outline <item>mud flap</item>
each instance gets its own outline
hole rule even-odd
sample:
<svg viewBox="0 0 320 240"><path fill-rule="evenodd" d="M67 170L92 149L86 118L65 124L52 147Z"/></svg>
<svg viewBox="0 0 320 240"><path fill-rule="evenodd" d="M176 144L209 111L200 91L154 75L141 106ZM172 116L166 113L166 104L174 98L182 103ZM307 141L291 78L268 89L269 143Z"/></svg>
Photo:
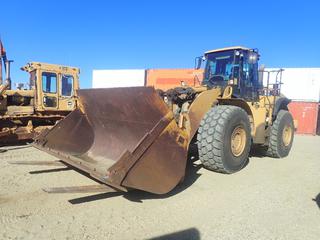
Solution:
<svg viewBox="0 0 320 240"><path fill-rule="evenodd" d="M71 165L84 171L99 181L121 190L125 191L132 188L159 194L167 193L175 187L184 176L187 156L187 136L178 127L171 112L153 88L145 87L137 87L133 88L93 89L78 90L79 102L79 107L58 123L51 130L45 131L35 139L34 146L57 157Z"/></svg>

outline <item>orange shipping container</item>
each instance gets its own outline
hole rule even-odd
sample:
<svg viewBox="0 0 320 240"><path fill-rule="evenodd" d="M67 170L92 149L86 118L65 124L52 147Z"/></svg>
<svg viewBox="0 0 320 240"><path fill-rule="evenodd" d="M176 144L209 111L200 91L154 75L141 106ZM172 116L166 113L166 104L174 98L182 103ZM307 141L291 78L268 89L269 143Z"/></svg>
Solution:
<svg viewBox="0 0 320 240"><path fill-rule="evenodd" d="M203 78L203 70L201 69L197 70L193 69L149 69L148 71L147 69L146 84L148 86L153 86L157 89L167 90L171 88L177 87L182 85L182 81L183 82L188 86L198 86L200 85Z"/></svg>
<svg viewBox="0 0 320 240"><path fill-rule="evenodd" d="M289 105L289 110L292 114L293 118L297 121L297 128L296 133L301 134L309 134L316 135L317 130L317 126L319 115L318 117L319 109L319 103L315 102L292 101Z"/></svg>

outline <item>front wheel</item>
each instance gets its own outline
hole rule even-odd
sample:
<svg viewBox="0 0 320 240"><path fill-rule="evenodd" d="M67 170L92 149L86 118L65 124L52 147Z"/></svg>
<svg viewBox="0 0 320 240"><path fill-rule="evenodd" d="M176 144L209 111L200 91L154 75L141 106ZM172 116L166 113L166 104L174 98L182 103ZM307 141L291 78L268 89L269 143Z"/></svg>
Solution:
<svg viewBox="0 0 320 240"><path fill-rule="evenodd" d="M251 141L250 125L247 113L241 108L234 106L220 105L222 106L216 106L209 110L201 121L197 136L198 144L199 158L206 169L224 173L232 173L240 170L247 164Z"/></svg>

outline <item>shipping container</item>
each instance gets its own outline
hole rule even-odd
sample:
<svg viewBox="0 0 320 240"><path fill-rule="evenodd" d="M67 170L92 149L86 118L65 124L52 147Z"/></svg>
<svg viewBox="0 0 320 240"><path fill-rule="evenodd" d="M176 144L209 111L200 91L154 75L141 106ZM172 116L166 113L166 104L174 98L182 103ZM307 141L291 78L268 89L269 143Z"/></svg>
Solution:
<svg viewBox="0 0 320 240"><path fill-rule="evenodd" d="M289 104L289 110L292 114L293 118L297 123L297 127L296 132L298 134L309 134L316 135L317 133L317 127L319 120L319 104L320 103L316 102L293 101Z"/></svg>
<svg viewBox="0 0 320 240"><path fill-rule="evenodd" d="M143 69L123 69L119 70L93 70L92 83L92 87L95 88L103 88L124 87L128 87L143 86L145 85L146 71Z"/></svg>
<svg viewBox="0 0 320 240"><path fill-rule="evenodd" d="M193 69L148 69L147 72L146 85L149 86L153 86L157 89L167 90L168 89L175 87L184 85L191 86L197 86L201 85L201 82L203 78L203 70L201 69L197 70Z"/></svg>
<svg viewBox="0 0 320 240"><path fill-rule="evenodd" d="M281 91L284 95L290 99L297 101L314 102L320 102L320 68L283 68L284 70L282 73L282 80ZM276 78L276 73L270 73L270 81L274 82ZM264 84L266 87L267 76L267 72L264 75ZM268 68L265 70L275 70L275 68Z"/></svg>
<svg viewBox="0 0 320 240"><path fill-rule="evenodd" d="M318 110L318 115L317 119L318 117L317 122L317 129L316 134L319 135L320 135L320 105L319 103Z"/></svg>

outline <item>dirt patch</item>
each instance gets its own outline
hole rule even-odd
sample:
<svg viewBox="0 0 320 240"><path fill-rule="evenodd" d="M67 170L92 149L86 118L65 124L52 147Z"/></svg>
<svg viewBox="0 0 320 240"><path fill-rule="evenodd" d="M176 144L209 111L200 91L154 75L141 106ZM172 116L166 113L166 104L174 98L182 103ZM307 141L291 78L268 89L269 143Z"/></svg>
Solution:
<svg viewBox="0 0 320 240"><path fill-rule="evenodd" d="M251 157L248 165L242 171L229 175L215 173L202 168L197 160L188 171L184 182L167 195L159 196L139 191L135 191L124 194L48 194L43 192L41 188L89 185L95 184L92 180L74 171L50 171L60 167L12 165L8 164L8 160L48 161L57 159L34 148L20 148L14 149L7 147L8 151L0 154L0 239L139 239L303 239L320 239L320 212L317 205L320 188L320 137L296 136L292 151L288 157L283 159L273 159L260 156Z"/></svg>
<svg viewBox="0 0 320 240"><path fill-rule="evenodd" d="M0 196L0 205L5 203L9 202L9 200L11 199L7 198Z"/></svg>

